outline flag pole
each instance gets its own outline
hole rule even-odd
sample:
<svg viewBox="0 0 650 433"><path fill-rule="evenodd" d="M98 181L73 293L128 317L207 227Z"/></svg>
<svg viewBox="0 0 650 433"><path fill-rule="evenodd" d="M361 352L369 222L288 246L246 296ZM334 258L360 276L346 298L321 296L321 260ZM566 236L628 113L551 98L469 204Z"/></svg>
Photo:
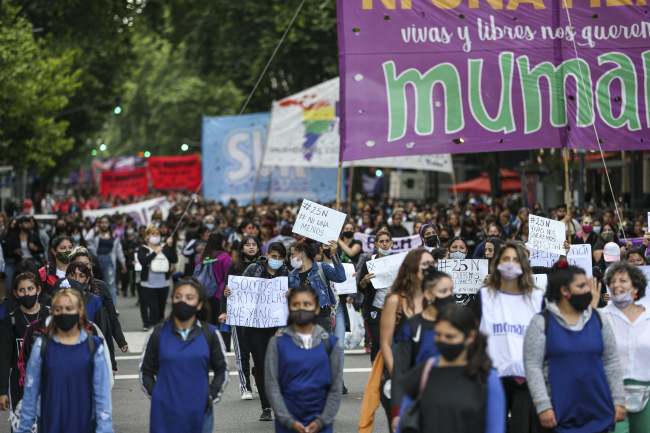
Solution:
<svg viewBox="0 0 650 433"><path fill-rule="evenodd" d="M455 169L452 162L452 169L451 173L452 183L454 196L455 206L453 207L458 208L458 197L456 185L455 170Z"/></svg>
<svg viewBox="0 0 650 433"><path fill-rule="evenodd" d="M348 188L347 207L347 211L348 215L351 215L352 207L352 188L354 176L354 167L352 164L349 169L349 183Z"/></svg>
<svg viewBox="0 0 650 433"><path fill-rule="evenodd" d="M567 215L571 214L570 213L570 205L569 172L568 166L569 154L569 149L564 147L564 161L565 175L566 193L566 197ZM566 223L567 228L566 229L570 232L569 222ZM571 243L571 239L568 235L568 242Z"/></svg>
<svg viewBox="0 0 650 433"><path fill-rule="evenodd" d="M334 210L340 211L341 197L341 180L342 168L342 164L339 160L338 167L337 186L337 190L336 209Z"/></svg>

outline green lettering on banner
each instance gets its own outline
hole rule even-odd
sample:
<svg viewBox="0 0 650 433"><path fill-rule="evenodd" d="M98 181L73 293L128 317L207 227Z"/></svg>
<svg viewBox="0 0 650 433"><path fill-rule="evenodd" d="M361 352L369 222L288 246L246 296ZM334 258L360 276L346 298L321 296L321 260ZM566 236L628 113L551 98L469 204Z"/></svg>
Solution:
<svg viewBox="0 0 650 433"><path fill-rule="evenodd" d="M496 117L492 119L487 113L483 101L483 94L481 86L483 59L469 59L469 100L470 110L478 123L486 129L492 132L498 132L502 131L506 133L512 132L516 130L512 108L512 87L514 63L514 55L510 52L502 52L499 56L499 63L501 74L501 97L499 105L499 111Z"/></svg>
<svg viewBox="0 0 650 433"><path fill-rule="evenodd" d="M454 65L447 63L438 64L423 75L415 69L409 69L396 76L395 65L393 61L383 63L388 98L389 118L389 128L388 141L395 141L405 136L406 132L408 114L406 96L406 86L410 83L414 87L416 100L415 131L418 135L429 135L433 133L434 127L432 92L434 84L439 83L443 85L445 93L445 130L447 134L459 131L464 128L464 121L460 80L458 72Z"/></svg>
<svg viewBox="0 0 650 433"><path fill-rule="evenodd" d="M576 81L578 98L577 105L577 126L584 127L591 125L594 119L593 112L593 88L589 66L583 59L573 59L563 62L557 69L549 62L543 62L530 70L529 60L527 56L521 56L517 59L524 103L525 117L525 134L536 132L541 128L542 120L542 100L540 84L540 77L545 76L549 83L550 123L555 127L566 126L567 122L566 93L565 89L568 76L573 76ZM579 75L582 69L582 77Z"/></svg>
<svg viewBox="0 0 650 433"><path fill-rule="evenodd" d="M614 128L621 128L627 124L629 130L637 130L641 129L638 111L637 89L638 89L636 73L634 65L629 57L621 53L614 52L601 55L598 57L599 65L607 63L614 63L617 67L606 72L598 80L596 86L596 91L597 105L600 116L606 124ZM622 92L620 114L618 118L614 118L612 111L612 103L613 99L610 93L610 89L612 82L617 79L620 80Z"/></svg>

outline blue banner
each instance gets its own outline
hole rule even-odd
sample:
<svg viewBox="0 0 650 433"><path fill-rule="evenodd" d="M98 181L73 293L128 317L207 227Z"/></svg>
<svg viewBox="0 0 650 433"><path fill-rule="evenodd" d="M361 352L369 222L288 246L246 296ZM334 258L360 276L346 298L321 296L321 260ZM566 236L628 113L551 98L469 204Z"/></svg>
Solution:
<svg viewBox="0 0 650 433"><path fill-rule="evenodd" d="M203 117L202 136L202 166L205 179L203 186L203 197L224 203L234 198L241 205L249 204L252 198L253 189L266 138L269 121L269 113L243 114L236 124L237 116L225 116ZM266 198L276 201L293 202L304 198L321 202L336 200L337 168L281 167L264 167L261 173L256 195L256 201Z"/></svg>

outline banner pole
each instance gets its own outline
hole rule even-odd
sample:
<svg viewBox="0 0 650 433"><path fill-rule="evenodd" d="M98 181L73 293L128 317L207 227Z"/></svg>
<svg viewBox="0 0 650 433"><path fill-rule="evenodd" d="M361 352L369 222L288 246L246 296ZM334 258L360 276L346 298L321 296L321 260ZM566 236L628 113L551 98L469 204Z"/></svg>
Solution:
<svg viewBox="0 0 650 433"><path fill-rule="evenodd" d="M273 112L272 108L269 118L269 126L267 129L267 133L265 139L264 146L260 160L260 162L258 166L253 189L251 203L252 206L255 206L256 193L263 164L265 157L266 151L268 147L268 140L270 133L270 129L272 124ZM273 107L275 104L273 102Z"/></svg>
<svg viewBox="0 0 650 433"><path fill-rule="evenodd" d="M342 164L339 160L338 167L337 186L337 190L336 209L334 210L340 211L341 197L341 180L342 168Z"/></svg>
<svg viewBox="0 0 650 433"><path fill-rule="evenodd" d="M570 215L570 199L569 178L569 171L568 167L569 153L569 149L564 147L564 161L565 175L566 193L566 197L567 215ZM569 221L566 224L568 230L570 231ZM569 244L571 243L571 239L569 235L568 238Z"/></svg>
<svg viewBox="0 0 650 433"><path fill-rule="evenodd" d="M354 176L354 167L352 164L349 169L349 183L348 188L347 207L347 211L348 215L351 215L352 207L352 188Z"/></svg>
<svg viewBox="0 0 650 433"><path fill-rule="evenodd" d="M458 197L456 185L455 170L455 169L452 162L452 169L451 173L453 190L454 195L455 207L456 209L458 206Z"/></svg>

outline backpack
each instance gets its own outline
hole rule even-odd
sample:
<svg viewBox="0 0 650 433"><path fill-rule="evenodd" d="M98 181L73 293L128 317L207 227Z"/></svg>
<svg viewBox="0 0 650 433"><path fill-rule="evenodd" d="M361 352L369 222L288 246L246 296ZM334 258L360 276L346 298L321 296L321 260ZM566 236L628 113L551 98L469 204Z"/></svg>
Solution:
<svg viewBox="0 0 650 433"><path fill-rule="evenodd" d="M430 372L435 362L435 358L430 358L425 363L420 380L420 383L417 397L412 402L404 412L400 420L400 431L403 433L413 433L421 431L421 425L420 423L422 410L421 403L421 397L429 377Z"/></svg>
<svg viewBox="0 0 650 433"><path fill-rule="evenodd" d="M210 259L212 258L207 258L197 264L194 270L193 275L199 282L205 286L208 298L213 297L218 291L222 282L217 280L214 272L213 263L218 261L218 258Z"/></svg>
<svg viewBox="0 0 650 433"><path fill-rule="evenodd" d="M156 255L150 264L150 271L156 273L162 273L166 274L170 269L170 265L169 261L162 251ZM151 248L144 246L148 249L153 252Z"/></svg>

